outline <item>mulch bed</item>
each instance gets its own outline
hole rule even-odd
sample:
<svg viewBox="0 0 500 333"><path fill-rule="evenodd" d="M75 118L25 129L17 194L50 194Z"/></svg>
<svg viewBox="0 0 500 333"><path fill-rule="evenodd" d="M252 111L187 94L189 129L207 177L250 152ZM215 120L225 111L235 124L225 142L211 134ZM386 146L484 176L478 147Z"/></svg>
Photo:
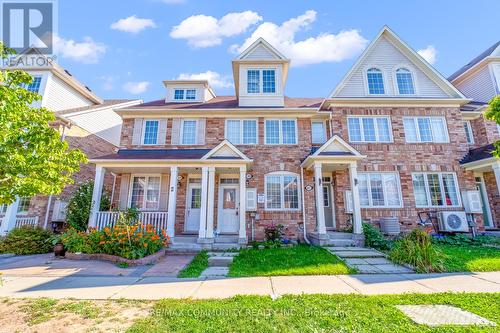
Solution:
<svg viewBox="0 0 500 333"><path fill-rule="evenodd" d="M151 264L155 263L166 254L166 248L164 248L159 251L151 255L138 259L129 259L118 256L100 253L93 254L79 253L74 253L66 252L65 257L66 259L75 260L97 260L108 261L116 263L125 263L131 266L137 266Z"/></svg>

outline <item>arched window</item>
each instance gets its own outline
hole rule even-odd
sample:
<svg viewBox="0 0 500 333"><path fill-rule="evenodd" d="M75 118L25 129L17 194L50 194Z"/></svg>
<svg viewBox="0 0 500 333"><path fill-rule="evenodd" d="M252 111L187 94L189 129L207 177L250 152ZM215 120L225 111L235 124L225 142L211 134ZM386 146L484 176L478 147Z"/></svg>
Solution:
<svg viewBox="0 0 500 333"><path fill-rule="evenodd" d="M396 70L396 77L398 89L399 94L404 95L410 95L415 94L415 91L413 79L411 71L405 68L400 68Z"/></svg>
<svg viewBox="0 0 500 333"><path fill-rule="evenodd" d="M369 94L385 94L384 84L382 71L377 68L371 68L367 70L367 80L368 84Z"/></svg>

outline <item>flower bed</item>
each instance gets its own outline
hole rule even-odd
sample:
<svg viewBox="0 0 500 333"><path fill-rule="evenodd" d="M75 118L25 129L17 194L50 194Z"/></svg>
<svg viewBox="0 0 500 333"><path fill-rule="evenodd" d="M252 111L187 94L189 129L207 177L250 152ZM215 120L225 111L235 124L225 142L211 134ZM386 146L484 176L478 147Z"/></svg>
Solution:
<svg viewBox="0 0 500 333"><path fill-rule="evenodd" d="M66 259L77 260L99 260L108 261L116 263L124 263L128 266L134 266L151 264L155 263L162 257L166 254L166 249L162 249L157 252L148 256L138 259L128 259L118 256L101 253L90 254L82 253L74 253L68 252L64 255Z"/></svg>
<svg viewBox="0 0 500 333"><path fill-rule="evenodd" d="M91 229L88 233L71 229L64 233L61 237L61 239L67 251L71 253L96 254L102 254L121 257L121 258L133 260L143 258L155 254L168 244L169 238L164 230L158 231L151 225L145 225L141 223L131 224L119 224L112 227L107 227L102 230Z"/></svg>

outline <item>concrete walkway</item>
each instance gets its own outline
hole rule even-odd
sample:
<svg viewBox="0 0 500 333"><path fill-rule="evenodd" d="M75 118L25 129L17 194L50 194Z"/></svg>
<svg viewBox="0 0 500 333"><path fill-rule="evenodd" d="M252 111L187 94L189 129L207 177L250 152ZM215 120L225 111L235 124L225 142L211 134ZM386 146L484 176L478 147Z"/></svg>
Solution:
<svg viewBox="0 0 500 333"><path fill-rule="evenodd" d="M212 279L182 279L163 277L101 276L2 276L3 284L0 288L0 297L32 298L39 297L89 299L134 299L155 300L163 298L191 298L196 299L225 298L237 295L269 295L273 297L286 294L367 294L435 293L442 292L482 292L487 293L500 292L500 272L486 272L488 273L406 274L339 275L335 276L292 276Z"/></svg>

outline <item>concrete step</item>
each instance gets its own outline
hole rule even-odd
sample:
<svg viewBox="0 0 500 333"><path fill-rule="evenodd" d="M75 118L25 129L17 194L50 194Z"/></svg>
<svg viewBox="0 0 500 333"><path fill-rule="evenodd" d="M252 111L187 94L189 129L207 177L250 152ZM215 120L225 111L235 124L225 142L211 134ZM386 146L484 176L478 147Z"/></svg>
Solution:
<svg viewBox="0 0 500 333"><path fill-rule="evenodd" d="M196 243L174 243L169 246L167 250L167 253L194 253L198 252L202 249L200 245Z"/></svg>
<svg viewBox="0 0 500 333"><path fill-rule="evenodd" d="M208 266L211 267L229 267L233 260L233 257L229 256L213 256L208 258Z"/></svg>
<svg viewBox="0 0 500 333"><path fill-rule="evenodd" d="M212 249L217 250L225 250L240 249L241 245L237 243L214 243L212 247Z"/></svg>
<svg viewBox="0 0 500 333"><path fill-rule="evenodd" d="M342 247L354 247L355 245L355 241L351 239L331 239L327 241L327 245L325 246Z"/></svg>
<svg viewBox="0 0 500 333"><path fill-rule="evenodd" d="M238 243L238 237L236 236L218 236L215 240L216 243Z"/></svg>
<svg viewBox="0 0 500 333"><path fill-rule="evenodd" d="M224 277L228 274L229 270L229 268L225 267L209 267L203 271L200 276L200 277L205 278L217 278Z"/></svg>
<svg viewBox="0 0 500 333"><path fill-rule="evenodd" d="M353 247L333 246L326 246L325 248L330 251L354 251L358 252L363 251L372 251L372 249L368 248L357 247Z"/></svg>
<svg viewBox="0 0 500 333"><path fill-rule="evenodd" d="M386 256L382 253L377 251L371 250L373 251L335 251L331 253L333 253L341 258L381 258Z"/></svg>
<svg viewBox="0 0 500 333"><path fill-rule="evenodd" d="M181 244L188 243L197 243L198 237L196 236L175 236L173 240L173 243L177 243Z"/></svg>
<svg viewBox="0 0 500 333"><path fill-rule="evenodd" d="M328 235L330 239L351 239L353 238L353 234L352 233L342 232L327 232Z"/></svg>

